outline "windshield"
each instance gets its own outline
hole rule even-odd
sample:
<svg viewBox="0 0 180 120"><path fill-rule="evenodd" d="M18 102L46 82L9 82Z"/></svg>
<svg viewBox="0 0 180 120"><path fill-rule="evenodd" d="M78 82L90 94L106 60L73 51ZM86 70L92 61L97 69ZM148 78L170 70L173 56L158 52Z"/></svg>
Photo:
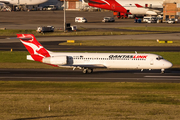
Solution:
<svg viewBox="0 0 180 120"><path fill-rule="evenodd" d="M159 56L155 59L160 60L164 58L161 56Z"/></svg>

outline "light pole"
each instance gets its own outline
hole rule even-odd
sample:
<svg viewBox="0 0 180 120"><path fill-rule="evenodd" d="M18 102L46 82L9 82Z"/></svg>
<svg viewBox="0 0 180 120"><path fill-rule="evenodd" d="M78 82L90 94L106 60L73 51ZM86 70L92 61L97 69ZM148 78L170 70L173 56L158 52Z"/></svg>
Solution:
<svg viewBox="0 0 180 120"><path fill-rule="evenodd" d="M65 13L66 7L66 1L64 0L64 32L66 32L66 17Z"/></svg>

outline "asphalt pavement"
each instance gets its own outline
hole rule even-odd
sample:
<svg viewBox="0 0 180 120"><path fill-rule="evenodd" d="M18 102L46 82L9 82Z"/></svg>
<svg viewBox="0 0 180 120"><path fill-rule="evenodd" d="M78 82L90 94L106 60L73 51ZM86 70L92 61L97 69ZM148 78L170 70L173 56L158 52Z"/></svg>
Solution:
<svg viewBox="0 0 180 120"><path fill-rule="evenodd" d="M160 70L154 70L150 71L145 69L142 73L140 70L126 70L100 69L95 69L93 73L91 74L84 74L83 75L82 70L77 70L73 71L72 69L0 69L0 81L48 81L67 82L81 82L79 81L88 82L155 82L174 83L180 83L180 70L178 69L172 69L166 70L164 74L161 74Z"/></svg>

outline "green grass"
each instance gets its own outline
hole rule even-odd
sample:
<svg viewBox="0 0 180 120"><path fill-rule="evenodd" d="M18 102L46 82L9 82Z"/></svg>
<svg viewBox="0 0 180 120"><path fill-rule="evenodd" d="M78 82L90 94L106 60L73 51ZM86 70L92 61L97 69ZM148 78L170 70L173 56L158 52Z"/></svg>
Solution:
<svg viewBox="0 0 180 120"><path fill-rule="evenodd" d="M34 34L36 36L67 36L71 35L75 36L88 35L124 35L141 34L152 34L161 33L174 32L178 32L180 31L180 27L125 27L127 28L122 27L118 29L138 30L142 30L146 32L132 31L110 31L112 32L102 30L98 30L90 31L86 28L78 28L77 31L73 31L64 33L62 30L55 30L54 32L50 32L42 34L43 33L37 33L36 30L20 30L10 29L4 30L0 30L0 36L8 36L6 37L15 36L19 33L20 34Z"/></svg>
<svg viewBox="0 0 180 120"><path fill-rule="evenodd" d="M0 36L16 36L16 34L23 34L21 33L28 34L36 34L36 31L34 30L15 30L12 29L8 30L0 30Z"/></svg>
<svg viewBox="0 0 180 120"><path fill-rule="evenodd" d="M118 29L124 29L133 30L137 30L150 31L155 31L168 32L179 32L180 31L180 27L121 27Z"/></svg>
<svg viewBox="0 0 180 120"><path fill-rule="evenodd" d="M172 43L158 43L157 40L75 40L75 43L71 43L63 42L59 43L59 45L72 45L81 46L79 45L84 46L180 46L180 40L169 40L174 42ZM161 41L163 41L162 39Z"/></svg>
<svg viewBox="0 0 180 120"><path fill-rule="evenodd" d="M30 54L28 52L16 51L11 52L9 51L10 52L4 51L0 51L0 68L51 68L51 69L56 67L53 67L48 65L33 61L27 60L26 59L26 55ZM173 67L180 67L180 52L137 52L140 53L152 53L160 55L164 57L164 59L165 59L173 63ZM100 52L96 51L99 53L125 53L123 52L128 53L134 53L134 51L130 52L124 51L98 51ZM90 50L89 52L91 52Z"/></svg>
<svg viewBox="0 0 180 120"><path fill-rule="evenodd" d="M122 35L137 34L147 34L160 33L162 32L142 32L144 33L140 32L114 32L98 31L77 31L79 30L75 31L70 31L65 33L62 31L55 30L54 32L38 33L37 34L36 30L15 30L9 29L11 30L0 30L0 36L6 36L8 37L12 36L16 36L16 34L34 34L36 36L80 36L84 35L82 36L87 35Z"/></svg>
<svg viewBox="0 0 180 120"><path fill-rule="evenodd" d="M66 119L76 119L80 120L89 119L102 120L117 119L150 120L154 119L158 120L171 119L179 119L180 105L180 92L180 83L122 83L118 82L114 83L84 82L23 82L0 81L0 97L1 101L0 103L1 119L21 120L26 119L37 119L43 120L49 119L53 120ZM49 110L49 104L51 109Z"/></svg>

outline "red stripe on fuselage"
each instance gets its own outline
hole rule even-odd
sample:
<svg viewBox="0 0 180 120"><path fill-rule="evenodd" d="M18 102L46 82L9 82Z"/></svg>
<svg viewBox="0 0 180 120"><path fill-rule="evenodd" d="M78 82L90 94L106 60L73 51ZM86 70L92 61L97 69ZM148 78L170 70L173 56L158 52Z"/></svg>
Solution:
<svg viewBox="0 0 180 120"><path fill-rule="evenodd" d="M99 0L90 0L88 4L89 4L89 6L100 8L110 10L119 12L123 13L127 13L127 11L124 7L114 0L101 0L103 1Z"/></svg>
<svg viewBox="0 0 180 120"><path fill-rule="evenodd" d="M135 4L137 8L138 7L144 7L140 5L138 5L140 4Z"/></svg>

